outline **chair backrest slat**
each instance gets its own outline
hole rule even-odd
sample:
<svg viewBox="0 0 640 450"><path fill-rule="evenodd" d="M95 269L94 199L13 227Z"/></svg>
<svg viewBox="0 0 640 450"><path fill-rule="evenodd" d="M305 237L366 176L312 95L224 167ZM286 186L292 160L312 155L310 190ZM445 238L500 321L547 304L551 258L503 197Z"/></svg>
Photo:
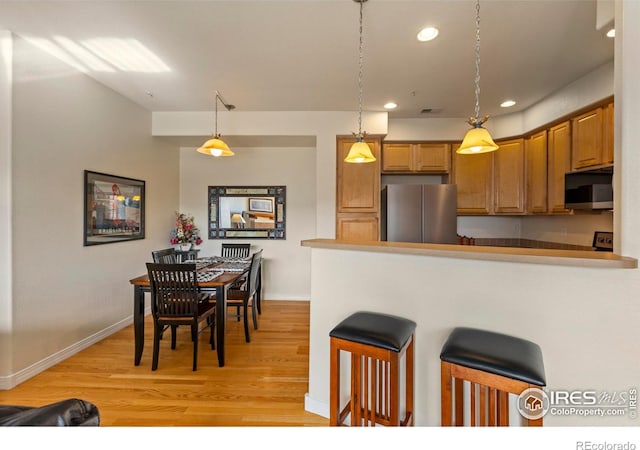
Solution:
<svg viewBox="0 0 640 450"><path fill-rule="evenodd" d="M232 257L245 258L250 255L250 244L240 244L222 243L221 256L226 257Z"/></svg>

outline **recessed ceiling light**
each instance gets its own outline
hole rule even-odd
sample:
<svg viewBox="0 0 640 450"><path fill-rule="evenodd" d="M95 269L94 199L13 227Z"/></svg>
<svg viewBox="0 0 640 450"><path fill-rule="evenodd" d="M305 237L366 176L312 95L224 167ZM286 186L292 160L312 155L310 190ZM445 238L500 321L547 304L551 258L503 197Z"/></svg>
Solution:
<svg viewBox="0 0 640 450"><path fill-rule="evenodd" d="M517 103L516 102L512 100L506 100L500 104L501 107L506 108L513 106Z"/></svg>
<svg viewBox="0 0 640 450"><path fill-rule="evenodd" d="M610 38L614 38L615 36L615 28L611 28L606 34L606 36Z"/></svg>
<svg viewBox="0 0 640 450"><path fill-rule="evenodd" d="M432 27L426 27L421 30L417 35L417 39L422 42L424 42L429 41L434 39L438 36L439 32L438 28Z"/></svg>
<svg viewBox="0 0 640 450"><path fill-rule="evenodd" d="M393 109L397 108L398 105L394 102L389 102L384 105L385 110L386 109Z"/></svg>

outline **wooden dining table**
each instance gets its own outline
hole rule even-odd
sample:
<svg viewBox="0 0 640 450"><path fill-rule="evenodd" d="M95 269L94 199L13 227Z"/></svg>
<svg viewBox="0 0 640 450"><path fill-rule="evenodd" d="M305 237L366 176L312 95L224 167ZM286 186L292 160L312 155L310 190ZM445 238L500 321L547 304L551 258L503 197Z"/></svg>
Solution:
<svg viewBox="0 0 640 450"><path fill-rule="evenodd" d="M225 271L219 276L210 281L198 281L198 287L203 291L208 291L215 292L216 296L216 311L215 315L216 337L216 347L219 366L223 367L225 363L225 331L227 304L226 302L228 289L230 285L243 276L249 270L248 264L245 271ZM151 291L148 273L129 280L134 287L134 328L135 350L134 364L139 366L144 347L144 328L145 292Z"/></svg>

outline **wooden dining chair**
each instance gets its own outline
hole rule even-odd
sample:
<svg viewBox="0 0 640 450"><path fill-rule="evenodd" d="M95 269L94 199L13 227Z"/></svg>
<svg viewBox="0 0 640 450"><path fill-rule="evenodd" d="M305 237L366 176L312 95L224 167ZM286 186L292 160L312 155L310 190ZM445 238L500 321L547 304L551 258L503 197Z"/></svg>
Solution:
<svg viewBox="0 0 640 450"><path fill-rule="evenodd" d="M250 248L251 244L222 243L221 254L222 257L242 258L248 258L250 254ZM230 287L233 289L243 289L246 282L246 277L244 276L238 280ZM240 308L238 308L236 314L239 322L241 315L240 312Z"/></svg>
<svg viewBox="0 0 640 450"><path fill-rule="evenodd" d="M167 248L167 249L152 251L153 263L174 264L179 263L178 259L177 254L174 248Z"/></svg>
<svg viewBox="0 0 640 450"><path fill-rule="evenodd" d="M193 372L197 369L198 336L209 327L210 331L210 340L211 348L215 349L214 337L215 315L215 303L201 300L208 294L201 293L198 288L196 267L195 263L168 264L146 263L147 267L151 289L151 303L154 326L154 338L152 370L156 370L158 365L159 347L162 334L167 327L171 327L171 350L176 348L176 328L181 325L189 325L191 329L191 336L193 343ZM201 323L205 324L200 328Z"/></svg>
<svg viewBox="0 0 640 450"><path fill-rule="evenodd" d="M226 257L230 257L245 258L249 257L250 253L250 244L242 244L222 243L221 256Z"/></svg>
<svg viewBox="0 0 640 450"><path fill-rule="evenodd" d="M230 288L227 295L227 306L236 308L244 322L245 339L247 343L250 342L248 311L251 307L253 324L253 329L258 329L257 314L257 289L259 285L259 280L258 276L262 259L262 249L253 253L250 265L248 272L247 281L242 289Z"/></svg>

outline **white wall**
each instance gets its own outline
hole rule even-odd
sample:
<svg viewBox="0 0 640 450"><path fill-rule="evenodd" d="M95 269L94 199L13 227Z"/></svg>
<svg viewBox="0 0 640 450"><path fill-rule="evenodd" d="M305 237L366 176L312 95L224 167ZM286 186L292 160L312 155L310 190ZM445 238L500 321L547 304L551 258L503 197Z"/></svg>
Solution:
<svg viewBox="0 0 640 450"><path fill-rule="evenodd" d="M221 243L234 240L218 240L205 238L208 221L208 186L286 185L286 240L252 239L239 239L234 242L252 243L252 251L263 248L263 283L265 299L290 300L308 300L310 296L310 251L300 246L300 241L316 234L316 148L239 148L233 147L234 157L216 158L198 153L194 148L181 148L180 153L180 210L194 215L195 222L203 234L200 256L219 255Z"/></svg>
<svg viewBox="0 0 640 450"><path fill-rule="evenodd" d="M150 136L151 114L91 79L35 48L21 39L15 39L12 122L12 175L13 271L12 322L13 356L1 353L0 385L14 384L53 364L75 347L76 351L99 335L131 323L133 290L127 281L145 272L144 263L149 260L151 251L166 243L166 231L172 223L171 215L178 205L178 152L171 146ZM142 240L87 247L82 246L83 208L83 173L85 169L146 180L146 238Z"/></svg>

